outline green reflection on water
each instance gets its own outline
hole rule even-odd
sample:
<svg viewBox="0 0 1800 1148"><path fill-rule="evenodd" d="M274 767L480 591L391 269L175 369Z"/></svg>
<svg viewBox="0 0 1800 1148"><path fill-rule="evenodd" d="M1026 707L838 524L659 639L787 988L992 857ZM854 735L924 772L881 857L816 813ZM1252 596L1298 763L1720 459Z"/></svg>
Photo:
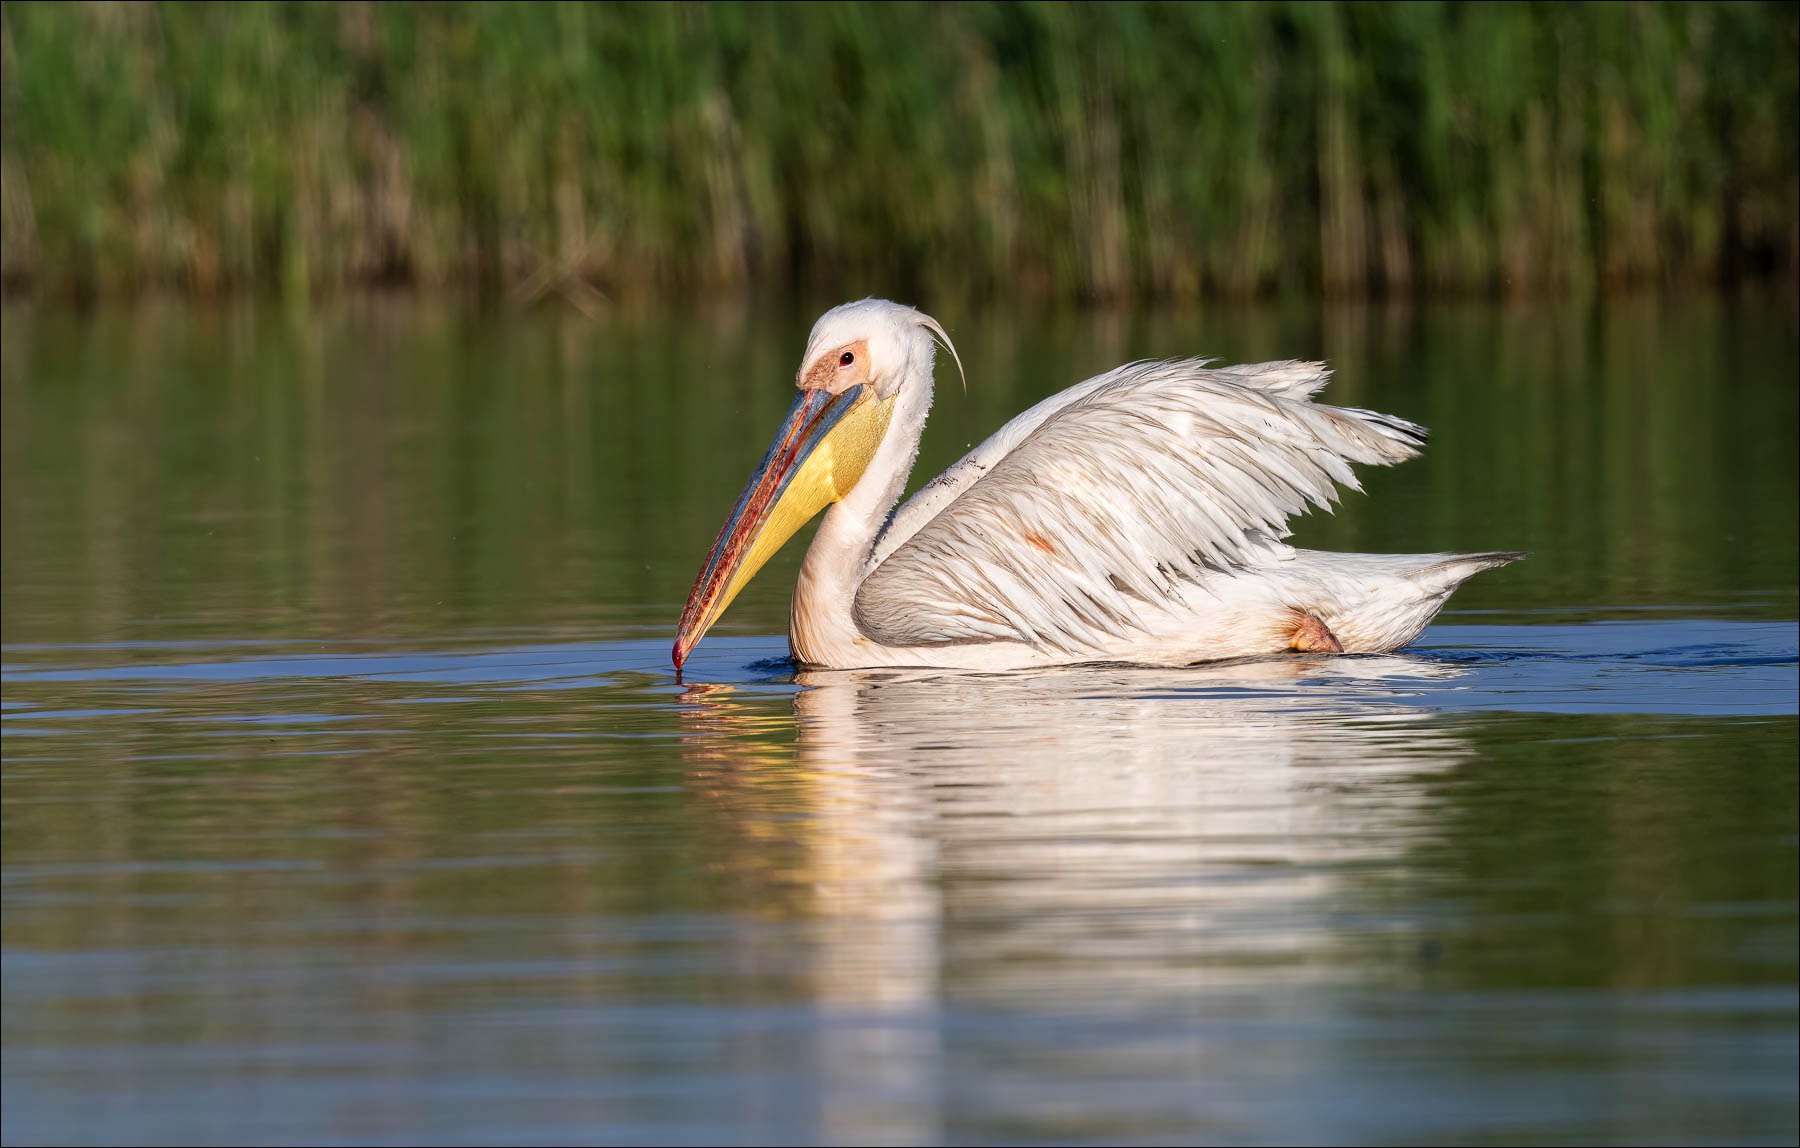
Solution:
<svg viewBox="0 0 1800 1148"><path fill-rule="evenodd" d="M369 301L306 318L255 310L4 314L5 902L9 1139L397 1136L515 1140L625 1128L673 1139L966 1140L1172 1138L1375 1141L1792 1138L1796 718L1749 718L1728 692L1765 657L1764 690L1793 680L1791 649L1659 663L1721 717L1451 712L1480 659L1304 660L1159 674L1094 669L1009 679L743 670L784 626L798 543L742 599L712 642L735 678L678 690L664 670L667 635L701 554L780 415L810 315L482 316L413 303ZM1530 621L1659 616L1791 620L1796 613L1795 321L1792 301L1694 299L1590 310L1274 308L1133 317L945 316L971 370L967 396L946 378L915 481L928 477L1035 398L1124 359L1206 351L1233 360L1323 354L1339 369L1332 397L1427 422L1433 448L1301 529L1305 543L1368 550L1531 548L1532 561L1474 581L1452 605ZM1532 686L1594 693L1633 666L1568 658ZM357 1090L368 1077L395 1090L377 1105Z"/></svg>
<svg viewBox="0 0 1800 1148"><path fill-rule="evenodd" d="M412 303L368 301L302 320L255 309L196 312L153 307L91 319L11 309L4 315L6 641L112 640L157 635L416 636L469 627L558 626L593 635L612 622L672 622L701 556L781 415L810 314L716 311L686 322L667 317L485 316ZM1206 352L1234 361L1323 355L1338 371L1327 397L1424 421L1435 435L1424 459L1365 476L1369 494L1299 523L1299 540L1326 548L1378 550L1531 549L1532 562L1474 581L1452 604L1468 610L1691 604L1791 617L1795 609L1796 326L1793 301L1697 299L1633 302L1606 309L1281 307L1122 317L945 316L971 369L967 394L945 378L914 481L920 484L1032 401L1125 359ZM720 633L781 631L802 538L735 604Z"/></svg>

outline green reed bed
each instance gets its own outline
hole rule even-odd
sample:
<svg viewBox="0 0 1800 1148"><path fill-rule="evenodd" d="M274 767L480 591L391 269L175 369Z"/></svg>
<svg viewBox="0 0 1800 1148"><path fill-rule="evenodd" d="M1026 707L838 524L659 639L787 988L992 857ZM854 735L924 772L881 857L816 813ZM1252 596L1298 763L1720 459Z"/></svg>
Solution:
<svg viewBox="0 0 1800 1148"><path fill-rule="evenodd" d="M843 4L54 4L5 2L0 271L9 290L88 295L172 287L203 293L268 286L298 293L363 283L479 284L528 298L556 291L576 298L806 287L1090 299L1254 294L1273 290L1521 292L1792 275L1800 260L1799 8L1792 4Z"/></svg>

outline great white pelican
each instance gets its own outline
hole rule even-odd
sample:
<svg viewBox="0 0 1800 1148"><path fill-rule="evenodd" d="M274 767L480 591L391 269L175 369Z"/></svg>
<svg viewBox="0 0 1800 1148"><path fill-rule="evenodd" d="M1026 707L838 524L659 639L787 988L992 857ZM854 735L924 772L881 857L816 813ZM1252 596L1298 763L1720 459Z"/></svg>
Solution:
<svg viewBox="0 0 1800 1148"><path fill-rule="evenodd" d="M678 670L724 610L783 543L823 509L826 513L802 565L791 607L790 646L797 662L828 669L919 666L996 670L1090 662L1174 665L1292 651L1353 654L1391 652L1415 638L1464 579L1523 556L1517 553L1379 555L1307 551L1284 544L1286 519L1312 505L1329 510L1341 485L1360 490L1350 463L1389 465L1416 456L1426 430L1397 417L1312 402L1330 374L1322 363L1290 361L1214 368L1202 359L1131 363L1071 387L1020 414L897 509L932 401L936 343L956 353L944 329L927 314L886 300L866 300L834 308L815 323L800 365L795 403L718 535L687 599L672 653Z"/></svg>

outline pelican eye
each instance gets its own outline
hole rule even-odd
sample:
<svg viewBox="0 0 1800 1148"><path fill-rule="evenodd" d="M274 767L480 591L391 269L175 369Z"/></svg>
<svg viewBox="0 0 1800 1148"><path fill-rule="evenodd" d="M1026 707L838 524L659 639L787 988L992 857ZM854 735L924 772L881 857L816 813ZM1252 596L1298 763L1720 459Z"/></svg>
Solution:
<svg viewBox="0 0 1800 1148"><path fill-rule="evenodd" d="M847 351L842 353L839 359L839 366L844 367L851 366L855 361L855 355L851 352Z"/></svg>

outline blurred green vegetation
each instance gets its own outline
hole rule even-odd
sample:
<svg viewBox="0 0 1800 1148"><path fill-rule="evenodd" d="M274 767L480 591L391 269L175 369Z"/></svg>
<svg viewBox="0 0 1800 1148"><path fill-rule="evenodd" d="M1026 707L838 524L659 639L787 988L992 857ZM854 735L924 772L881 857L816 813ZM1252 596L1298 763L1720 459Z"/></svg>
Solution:
<svg viewBox="0 0 1800 1148"><path fill-rule="evenodd" d="M532 298L556 291L574 299L766 288L1101 300L1315 290L1333 293L1590 291L1623 285L1791 275L1800 263L1800 6L1790 3L1656 4L577 4L9 3L4 5L3 277L9 289L84 296L176 287L201 294L266 286L300 294L365 283L478 284Z"/></svg>

